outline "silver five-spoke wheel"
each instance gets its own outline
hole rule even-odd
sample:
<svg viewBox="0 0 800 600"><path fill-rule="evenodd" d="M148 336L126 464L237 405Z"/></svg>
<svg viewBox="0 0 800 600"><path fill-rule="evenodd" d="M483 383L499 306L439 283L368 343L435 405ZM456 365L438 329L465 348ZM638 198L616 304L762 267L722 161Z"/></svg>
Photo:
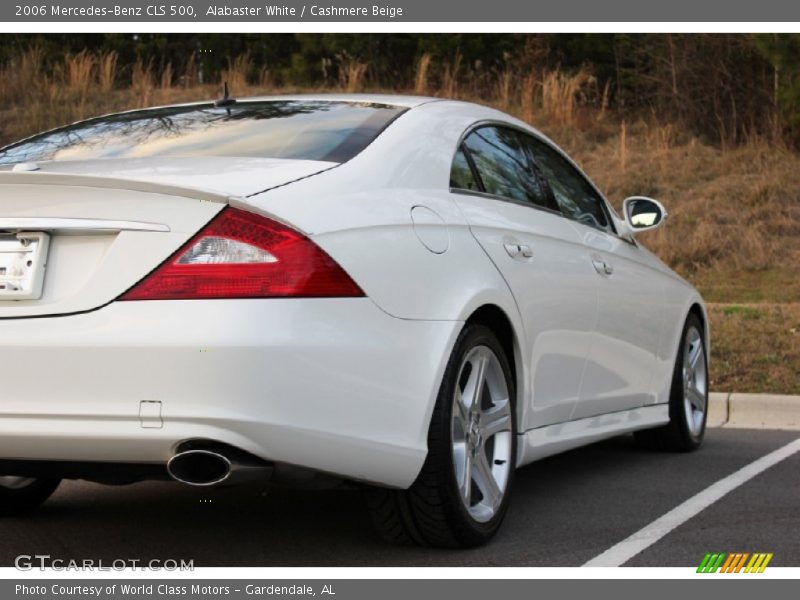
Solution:
<svg viewBox="0 0 800 600"><path fill-rule="evenodd" d="M701 334L696 327L692 326L687 329L684 342L683 359L683 368L682 372L684 407L688 430L694 437L702 434L706 409L707 387L707 371L704 347Z"/></svg>
<svg viewBox="0 0 800 600"><path fill-rule="evenodd" d="M508 358L514 354L509 346L504 347L493 330L481 323L467 323L458 336L442 377L442 382L432 414L428 434L428 454L417 478L408 490L370 489L366 496L374 524L385 538L402 543L412 542L443 547L474 547L487 542L498 529L508 509L513 488L516 451L515 386L513 365Z"/></svg>
<svg viewBox="0 0 800 600"><path fill-rule="evenodd" d="M487 522L495 515L503 500L512 463L511 450L512 423L509 391L500 362L492 350L486 346L476 346L464 357L457 380L453 401L451 433L452 445L452 455L457 484L461 498L470 515L478 522Z"/></svg>

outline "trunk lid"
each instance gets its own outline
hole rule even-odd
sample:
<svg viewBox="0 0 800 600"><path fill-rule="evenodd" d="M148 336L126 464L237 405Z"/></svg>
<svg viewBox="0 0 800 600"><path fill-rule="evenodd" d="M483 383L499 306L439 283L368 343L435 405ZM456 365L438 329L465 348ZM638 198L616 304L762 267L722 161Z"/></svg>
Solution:
<svg viewBox="0 0 800 600"><path fill-rule="evenodd" d="M0 167L0 173L9 171L42 174L59 174L117 179L202 190L228 196L246 196L327 170L339 163L321 161L243 157L176 157L162 156L157 157L57 161L29 163ZM0 212L4 207L0 200Z"/></svg>
<svg viewBox="0 0 800 600"><path fill-rule="evenodd" d="M311 175L332 166L323 162L261 159L211 159L204 165L205 159L153 159L137 159L53 163L34 165L38 170L28 172L0 170L0 319L63 315L93 310L113 301L159 265L182 246L232 200L244 195ZM31 268L29 275L41 275L41 295L32 299L22 299L9 291L20 281L11 277L16 267ZM39 236L24 234L45 234L48 246L44 255L30 261L18 241L27 237L39 241Z"/></svg>

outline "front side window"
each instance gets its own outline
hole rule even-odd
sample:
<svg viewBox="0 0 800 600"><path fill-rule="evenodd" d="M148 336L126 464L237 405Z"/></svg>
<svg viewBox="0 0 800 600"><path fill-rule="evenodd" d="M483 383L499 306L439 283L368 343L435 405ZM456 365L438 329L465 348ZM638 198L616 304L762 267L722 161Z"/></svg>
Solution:
<svg viewBox="0 0 800 600"><path fill-rule="evenodd" d="M530 137L529 148L537 165L544 174L562 213L566 216L589 226L613 233L613 228L610 222L603 200L585 178L559 153L541 140Z"/></svg>
<svg viewBox="0 0 800 600"><path fill-rule="evenodd" d="M477 129L467 136L463 145L475 165L483 192L504 198L543 207L547 206L547 191L543 181L536 174L524 149L517 131L511 128L488 126Z"/></svg>
<svg viewBox="0 0 800 600"><path fill-rule="evenodd" d="M369 103L298 100L242 102L223 107L206 104L141 110L95 118L38 135L0 149L0 165L24 162L84 160L109 158L172 157L245 157L312 160L342 163L349 160L373 141L390 122L406 110L401 107Z"/></svg>

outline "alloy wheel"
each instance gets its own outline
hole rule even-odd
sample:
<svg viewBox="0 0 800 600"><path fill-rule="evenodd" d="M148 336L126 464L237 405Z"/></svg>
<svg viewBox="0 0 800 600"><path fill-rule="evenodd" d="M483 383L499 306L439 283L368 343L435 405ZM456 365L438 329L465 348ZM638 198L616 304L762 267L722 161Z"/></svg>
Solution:
<svg viewBox="0 0 800 600"><path fill-rule="evenodd" d="M702 432L707 404L707 367L703 342L701 334L696 327L688 327L684 341L682 374L683 386L684 412L689 432L695 437L699 436Z"/></svg>
<svg viewBox="0 0 800 600"><path fill-rule="evenodd" d="M502 367L495 353L488 346L476 346L467 353L462 362L453 399L451 428L452 454L456 482L462 502L473 519L481 523L490 521L501 506L506 491L510 471L513 467L511 454L512 442L512 425L511 404L508 388Z"/></svg>

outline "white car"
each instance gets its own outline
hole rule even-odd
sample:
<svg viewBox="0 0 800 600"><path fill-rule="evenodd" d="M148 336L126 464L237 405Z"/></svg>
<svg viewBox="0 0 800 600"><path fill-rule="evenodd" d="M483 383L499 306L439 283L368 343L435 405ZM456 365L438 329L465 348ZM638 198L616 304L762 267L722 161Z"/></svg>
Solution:
<svg viewBox="0 0 800 600"><path fill-rule="evenodd" d="M366 484L368 505L380 530L389 539L449 547L481 545L498 529L509 503L515 469L539 458L630 431L648 448L694 451L704 438L708 385L708 325L701 295L637 242L633 234L660 226L667 215L660 203L642 196L626 199L621 219L578 167L543 134L507 114L475 104L428 98L368 95L325 95L252 98L146 109L94 118L0 148L0 511L8 514L43 503L64 477L116 484L169 477L191 485L213 485L251 480L315 484L345 481Z"/></svg>

